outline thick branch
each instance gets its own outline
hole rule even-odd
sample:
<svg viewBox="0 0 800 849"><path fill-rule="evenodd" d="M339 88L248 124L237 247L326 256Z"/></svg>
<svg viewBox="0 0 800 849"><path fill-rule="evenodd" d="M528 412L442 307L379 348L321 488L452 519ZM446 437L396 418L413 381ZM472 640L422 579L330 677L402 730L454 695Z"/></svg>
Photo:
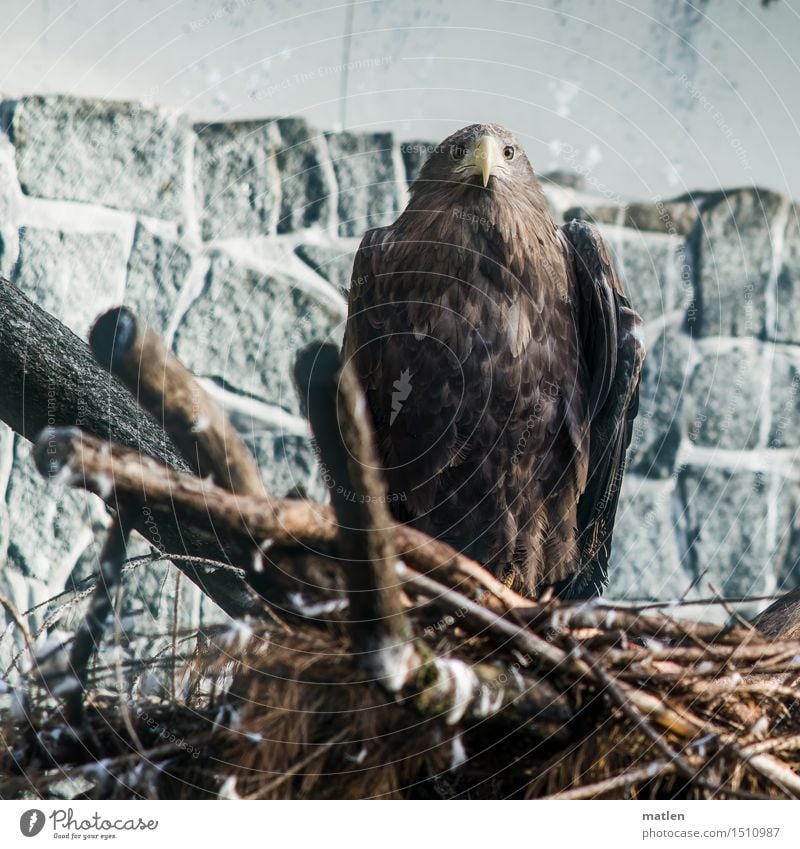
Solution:
<svg viewBox="0 0 800 849"><path fill-rule="evenodd" d="M0 418L32 442L46 426L77 426L101 439L113 441L155 458L173 468L187 470L188 466L172 441L149 415L140 409L128 391L97 364L89 348L67 328L31 301L15 285L0 277L0 373L3 377L3 390L0 394ZM228 613L234 616L257 610L256 603L242 580L230 572L209 573L192 565L178 564L182 571ZM172 522L165 521L159 529L160 541L171 551L229 561L231 556L214 541L198 540ZM160 542L146 526L139 529L155 546Z"/></svg>
<svg viewBox="0 0 800 849"><path fill-rule="evenodd" d="M364 652L363 663L393 691L406 679L408 661L413 654L411 630L405 616L401 591L394 568L396 557L393 535L394 523L383 500L385 487L380 475L367 417L365 400L352 368L340 366L338 350L330 344L315 344L303 351L298 358L295 370L297 384L306 402L310 424L323 462L337 483L330 492L339 527L336 549L343 560L350 614L349 624L354 653Z"/></svg>
<svg viewBox="0 0 800 849"><path fill-rule="evenodd" d="M218 405L200 385L194 376L170 351L156 332L139 322L130 310L120 307L108 311L97 320L90 333L90 344L100 364L122 380L139 404L159 421L176 445L194 473L203 478L212 476L217 484L240 495L265 495L266 491L257 465L241 437Z"/></svg>
<svg viewBox="0 0 800 849"><path fill-rule="evenodd" d="M768 637L775 640L800 640L800 587L793 590L774 602L753 620L753 625L761 632Z"/></svg>
<svg viewBox="0 0 800 849"><path fill-rule="evenodd" d="M194 530L202 532L204 539L213 535L224 536L230 549L250 552L255 543L269 549L270 545L329 546L337 541L339 525L331 508L315 502L294 499L239 497L187 473L165 468L156 461L115 445L109 445L74 428L59 428L43 433L35 448L34 457L41 473L64 484L87 489L113 505L117 498L129 498L137 504L151 508L155 520L149 530L151 534L163 525L181 527L187 534ZM474 585L492 590L496 581L476 563L457 553L450 547L404 525L393 525L397 555L422 572L429 572L450 585L461 586L474 578ZM525 608L531 608L531 601L510 593ZM244 559L244 568L250 568L251 560Z"/></svg>

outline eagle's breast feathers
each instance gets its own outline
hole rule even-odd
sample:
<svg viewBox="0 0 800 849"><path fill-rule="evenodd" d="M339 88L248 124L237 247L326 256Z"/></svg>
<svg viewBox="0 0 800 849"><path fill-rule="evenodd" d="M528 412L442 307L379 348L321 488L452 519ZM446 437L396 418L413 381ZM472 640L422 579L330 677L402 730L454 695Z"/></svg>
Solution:
<svg viewBox="0 0 800 849"><path fill-rule="evenodd" d="M642 355L638 316L628 307L606 249L595 227L578 221L560 229L553 223L536 182L528 192L450 185L442 181L413 187L410 205L392 226L368 231L355 258L343 354L353 363L364 386L393 506L399 518L455 545L532 594L544 583L556 583L576 595L599 590L605 575L622 468L630 432Z"/></svg>

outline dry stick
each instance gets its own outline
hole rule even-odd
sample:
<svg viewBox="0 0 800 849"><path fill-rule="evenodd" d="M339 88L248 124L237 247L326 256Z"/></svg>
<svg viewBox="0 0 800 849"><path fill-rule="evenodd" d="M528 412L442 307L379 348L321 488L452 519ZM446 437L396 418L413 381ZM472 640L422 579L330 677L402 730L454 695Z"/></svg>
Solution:
<svg viewBox="0 0 800 849"><path fill-rule="evenodd" d="M749 622L737 611L730 604L724 597L720 589L716 586L714 582L709 582L709 589L715 594L716 600L723 608L730 617L746 631L751 631L755 630L753 625Z"/></svg>
<svg viewBox="0 0 800 849"><path fill-rule="evenodd" d="M322 505L286 499L265 500L249 497L236 497L217 487L204 483L193 476L163 469L158 463L87 437L76 429L59 429L38 444L34 454L40 467L51 465L65 483L86 488L109 499L108 487L112 480L118 492L129 494L135 499L161 506L179 515L181 523L245 538L248 542L253 538L283 542L332 543L337 537L337 526L330 510ZM662 726L689 738L702 731L703 723L689 714L670 708L659 699L626 684L623 690L641 711ZM531 632L523 632L506 622L520 641L521 646L540 662L552 668L560 666L568 660L566 653ZM589 668L577 660L566 662L574 675L591 675ZM420 547L406 552L406 559L412 563L424 548ZM662 619L651 622L654 633L665 625ZM444 567L443 571L449 578L453 551ZM669 629L678 636L685 633L672 622ZM648 624L645 617L634 616L632 620ZM584 609L582 616L596 622ZM581 615L570 616L570 621L582 619Z"/></svg>
<svg viewBox="0 0 800 849"><path fill-rule="evenodd" d="M402 575L413 571L397 561L393 540L395 524L386 508L384 498L385 486L379 474L377 457L367 419L365 399L352 366L341 367L338 350L331 345L315 344L301 352L295 370L296 381L308 408L309 418L323 462L337 483L332 498L339 525L337 549L345 562L345 579L350 598L350 632L355 650L363 653L361 661L389 692L414 696L416 708L426 715L446 713L447 721L452 725L466 715L479 720L505 709L509 716L539 716L561 725L571 716L565 702L548 683L540 681L526 683L521 675L507 677L502 669L487 663L469 664L454 658L437 658L421 643L416 643L404 609L397 568L402 566ZM457 610L469 600L450 589Z"/></svg>
<svg viewBox="0 0 800 849"><path fill-rule="evenodd" d="M670 761L686 779L714 792L725 792L736 795L733 789L722 785L716 786L699 777L696 771L681 754L673 749L660 733L655 730L622 690L619 682L615 681L601 665L578 645L574 639L568 638L574 655L583 659L591 668L613 700L623 712Z"/></svg>
<svg viewBox="0 0 800 849"><path fill-rule="evenodd" d="M87 345L66 327L27 298L20 288L0 277L0 373L3 377L3 390L0 394L0 418L25 438L34 441L48 425L77 426L103 440L112 441L154 458L173 468L187 470L188 466L172 441L150 415L138 407L130 393L118 380L99 366ZM192 565L183 564L180 568L216 603L232 616L261 611L263 606L239 576L226 572L210 574ZM153 544L165 546L175 552L204 556L228 562L231 557L213 540L198 540L168 516L158 526L158 537L154 539L153 528L143 525L137 529Z"/></svg>
<svg viewBox="0 0 800 849"><path fill-rule="evenodd" d="M541 797L542 800L572 800L587 799L605 795L610 792L629 788L637 783L649 781L657 777L673 773L676 769L675 764L663 759L650 762L647 766L634 770L630 770L610 778L591 784Z"/></svg>
<svg viewBox="0 0 800 849"><path fill-rule="evenodd" d="M13 602L4 595L0 595L0 607L4 608L14 624L19 630L22 635L26 647L30 654L31 658L35 658L35 653L32 638L30 633ZM14 666L21 653L19 653L14 658L11 665L4 673L6 676L10 670ZM0 641L5 637L5 633L0 636Z"/></svg>
<svg viewBox="0 0 800 849"><path fill-rule="evenodd" d="M87 489L114 506L113 491L158 512L159 525L170 521L186 529L194 528L208 535L218 534L244 548L260 542L266 549L272 543L294 545L328 545L337 541L338 527L334 514L329 506L305 500L236 496L223 489L189 474L166 468L154 460L116 445L103 442L75 428L55 428L42 434L34 449L34 458L41 473L58 482ZM463 583L466 578L497 596L505 611L507 603L530 609L532 602L511 592L503 593L495 585L507 589L482 568L447 545L406 526L392 524L398 554L424 572L430 571L451 583Z"/></svg>
<svg viewBox="0 0 800 849"><path fill-rule="evenodd" d="M69 660L73 678L64 682L63 686L66 691L65 706L65 717L71 726L80 727L85 720L83 696L88 682L88 664L96 646L100 643L104 632L106 619L113 611L113 595L120 578L125 557L129 530L127 526L128 516L127 511L122 511L113 521L100 556L100 576L84 620L73 641Z"/></svg>
<svg viewBox="0 0 800 849"><path fill-rule="evenodd" d="M155 331L139 322L131 311L123 306L109 311L98 318L90 333L90 344L99 363L122 380L142 407L160 422L196 475L204 479L210 475L219 486L241 495L266 496L266 490L257 465L241 437L220 407L200 385L192 373L175 357Z"/></svg>
<svg viewBox="0 0 800 849"><path fill-rule="evenodd" d="M87 437L74 427L47 433L35 448L34 455L39 468L49 468L64 483L85 488L108 499L110 485L137 501L159 506L175 513L181 524L215 533L220 532L249 542L253 539L289 543L334 543L339 531L335 518L326 506L298 500L238 497L193 476L165 469L154 461ZM572 675L592 675L589 667L577 660L570 660L565 652L533 633L504 622L519 647L550 668L569 666ZM629 696L643 712L661 725L685 736L692 736L702 726L699 721L668 707L659 699L629 686ZM422 545L404 553L411 564L425 551L422 568L432 565L433 556ZM453 550L446 547L452 555L442 566L443 577L452 578ZM443 699L447 696L447 687L435 697ZM432 551L441 551L443 544L437 542ZM395 526L402 533L404 526Z"/></svg>
<svg viewBox="0 0 800 849"><path fill-rule="evenodd" d="M338 349L329 343L308 346L298 357L295 368L295 379L305 401L313 434L323 462L337 483L331 490L331 498L338 522L336 549L344 562L344 573L349 605L349 629L354 653L364 653L360 661L391 692L399 691L408 677L415 654L412 639L412 630L405 614L401 590L394 572L395 553L392 529L394 525L383 498L385 488L378 471L377 457L367 421L365 400L351 365L341 367Z"/></svg>
<svg viewBox="0 0 800 849"><path fill-rule="evenodd" d="M754 619L752 624L760 631L768 637L774 639L800 639L800 588L796 588L772 604Z"/></svg>
<svg viewBox="0 0 800 849"><path fill-rule="evenodd" d="M299 773L313 762L329 751L332 747L342 742L352 732L351 728L346 728L322 744L316 744L306 756L295 763L284 772L261 787L255 793L241 798L251 800L258 799L271 792Z"/></svg>

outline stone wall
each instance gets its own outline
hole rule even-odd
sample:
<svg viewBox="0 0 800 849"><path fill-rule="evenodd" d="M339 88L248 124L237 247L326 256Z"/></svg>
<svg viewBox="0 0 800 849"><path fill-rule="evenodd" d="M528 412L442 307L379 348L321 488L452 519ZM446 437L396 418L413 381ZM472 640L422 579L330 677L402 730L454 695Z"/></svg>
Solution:
<svg viewBox="0 0 800 849"><path fill-rule="evenodd" d="M421 161L420 147L396 142L390 134L321 133L298 118L192 126L185 116L134 104L39 96L2 104L0 146L0 270L84 339L96 314L123 301L152 323L222 402L257 454L271 488L281 493L300 483L316 496L324 496L289 376L295 351L315 337L341 338L351 260L362 231L395 218ZM624 207L582 190L580 181L554 177L545 186L556 220L582 215L597 220L613 248L633 303L645 318L649 351L637 427L619 513L610 596L660 599L680 597L694 582L705 595L709 579L727 594L762 594L797 582L794 521L800 440L800 334L796 320L800 307L800 232L796 208L785 197L750 190ZM98 534L109 520L99 500L81 493L49 490L32 467L29 444L0 425L0 592L24 612L86 575L94 566ZM129 575L128 608L162 622L174 603L174 573L150 565ZM196 623L208 614L208 605L185 585L180 605L185 623ZM34 629L43 622L51 604L31 618Z"/></svg>

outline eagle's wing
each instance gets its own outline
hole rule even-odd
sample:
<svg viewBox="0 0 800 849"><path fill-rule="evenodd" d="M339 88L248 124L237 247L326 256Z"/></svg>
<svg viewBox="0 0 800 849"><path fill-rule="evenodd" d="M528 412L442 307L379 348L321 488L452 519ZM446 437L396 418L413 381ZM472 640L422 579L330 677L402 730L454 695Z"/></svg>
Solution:
<svg viewBox="0 0 800 849"><path fill-rule="evenodd" d="M386 466L387 483L392 494L402 496L402 501L392 504L397 516L404 519L429 511L436 504L439 473L459 451L459 435L456 420L459 407L481 410L479 400L471 397L478 387L466 385L461 363L436 341L460 330L453 310L439 309L440 294L439 275L416 273L419 268L431 265L424 244L403 240L393 226L366 231L354 259L343 347L343 359L351 360L361 381L376 434L379 458ZM472 342L463 340L458 350L470 351Z"/></svg>
<svg viewBox="0 0 800 849"><path fill-rule="evenodd" d="M633 421L638 411L638 392L640 373L644 355L642 320L627 301L608 250L595 226L582 220L573 220L562 227L576 280L577 312L581 347L589 378L589 400L587 412L589 431L589 453L586 485L578 504L578 540L581 562L575 573L558 587L559 593L569 597L588 597L599 594L607 582L612 535L624 468L626 452L631 440Z"/></svg>

